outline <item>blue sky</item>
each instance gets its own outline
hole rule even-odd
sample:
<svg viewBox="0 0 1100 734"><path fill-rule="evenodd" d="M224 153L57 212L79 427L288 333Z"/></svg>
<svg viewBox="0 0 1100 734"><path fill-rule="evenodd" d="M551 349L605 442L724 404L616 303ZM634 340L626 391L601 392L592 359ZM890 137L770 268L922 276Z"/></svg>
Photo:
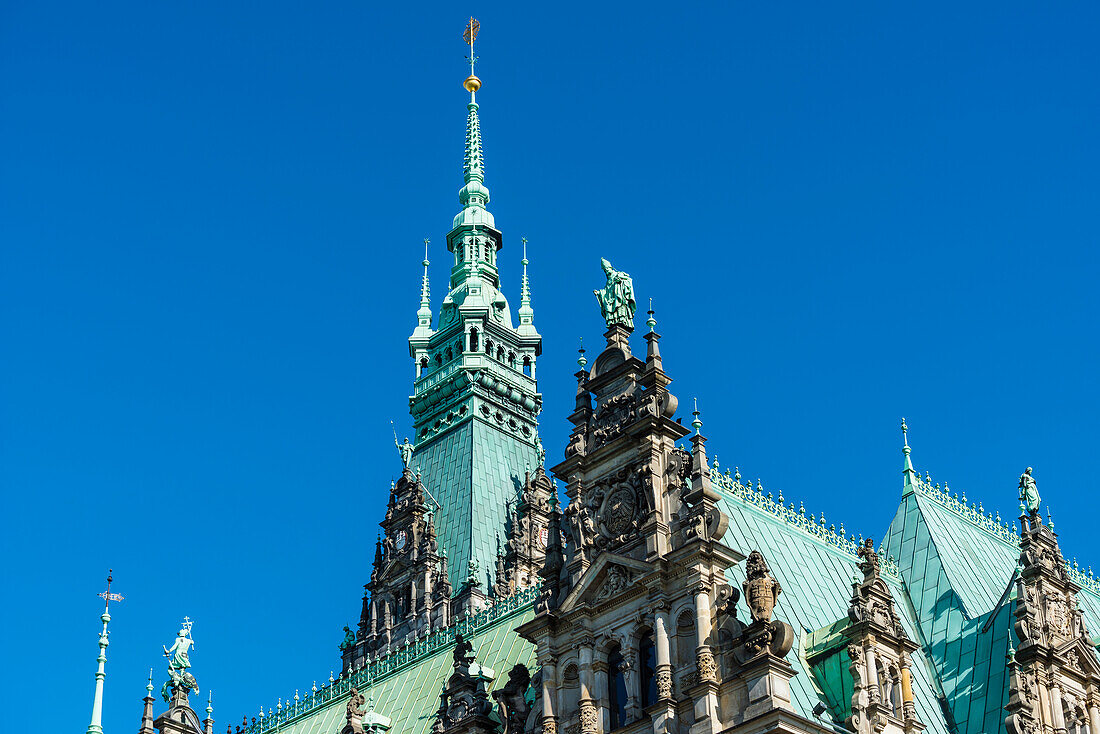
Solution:
<svg viewBox="0 0 1100 734"><path fill-rule="evenodd" d="M397 3L37 3L0 5L0 452L5 570L3 697L8 729L38 730L47 714L55 727L80 732L91 709L101 582L109 566L126 601L115 611L105 707L107 734L137 727L148 667L163 677L161 650L186 614L195 620L194 674L214 692L218 729L326 678L337 664L342 625L355 622L385 491L398 466L389 420L405 433L412 369L405 340L415 324L423 237L433 238L432 288L438 305L446 276L441 247L457 206L465 112L463 23L471 11L481 19L481 120L508 295L518 301L520 236L528 237L536 323L544 336L542 436L552 460L564 449L578 338L597 343L603 330L591 289L600 284L599 255L632 274L641 299L654 298L665 361L683 406L698 395L712 455L853 531L880 537L901 494L900 417L907 417L916 466L1007 516L1015 511L1017 475L1031 464L1067 552L1100 567L1096 545L1097 341L1100 168L1097 3L765 3L665 4Z"/></svg>

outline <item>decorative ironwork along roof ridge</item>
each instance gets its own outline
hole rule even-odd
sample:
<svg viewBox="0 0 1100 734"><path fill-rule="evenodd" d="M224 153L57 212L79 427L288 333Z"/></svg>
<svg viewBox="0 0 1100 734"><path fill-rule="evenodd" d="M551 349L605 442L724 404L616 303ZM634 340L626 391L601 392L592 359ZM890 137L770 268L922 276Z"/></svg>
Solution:
<svg viewBox="0 0 1100 734"><path fill-rule="evenodd" d="M1000 512L992 513L986 511L982 502L970 503L964 490L961 497L958 492L952 493L946 482L941 490L939 483L933 483L930 475L927 471L923 480L917 473L914 485L916 491L993 538L1018 550L1020 540L1019 529L1015 524L1002 520ZM1091 567L1087 571L1081 571L1077 558L1065 561L1065 568L1072 579L1083 588L1100 597L1100 579L1095 576ZM1048 523L1051 518L1048 510ZM1053 522L1049 524L1053 530Z"/></svg>
<svg viewBox="0 0 1100 734"><path fill-rule="evenodd" d="M793 502L787 504L781 489L776 499L770 491L766 493L760 479L754 489L750 480L746 485L742 483L739 468L735 467L732 476L728 468L722 474L717 454L712 462L711 473L712 482L716 484L730 496L767 514L815 539L839 550L858 562L857 550L865 542L861 533L858 539L854 533L848 538L843 521L839 527L827 524L824 512L820 512L820 520L812 513L807 514L804 503L800 501L797 511ZM895 579L901 579L897 561L892 556L881 558L882 571ZM878 552L882 552L881 540Z"/></svg>
<svg viewBox="0 0 1100 734"><path fill-rule="evenodd" d="M315 682L309 694L299 698L297 689L292 704L289 696L285 707L280 697L276 707L265 713L261 706L259 718L254 718L248 727L241 730L240 734L258 734L275 730L314 712L347 693L353 688L370 687L412 666L428 656L453 645L457 634L470 636L478 634L499 621L525 609L535 601L539 590L539 586L529 586L446 627L435 631L382 657L368 661L356 670L336 678L330 673L329 682L318 689Z"/></svg>

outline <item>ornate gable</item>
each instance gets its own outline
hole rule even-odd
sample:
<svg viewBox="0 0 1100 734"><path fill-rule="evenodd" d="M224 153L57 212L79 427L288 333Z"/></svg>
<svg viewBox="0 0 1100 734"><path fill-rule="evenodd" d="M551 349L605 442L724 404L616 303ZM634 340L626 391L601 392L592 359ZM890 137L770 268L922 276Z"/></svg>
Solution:
<svg viewBox="0 0 1100 734"><path fill-rule="evenodd" d="M654 567L644 562L610 553L604 553L588 568L579 581L561 603L558 613L564 615L583 604L595 606L626 595L638 580L654 571Z"/></svg>

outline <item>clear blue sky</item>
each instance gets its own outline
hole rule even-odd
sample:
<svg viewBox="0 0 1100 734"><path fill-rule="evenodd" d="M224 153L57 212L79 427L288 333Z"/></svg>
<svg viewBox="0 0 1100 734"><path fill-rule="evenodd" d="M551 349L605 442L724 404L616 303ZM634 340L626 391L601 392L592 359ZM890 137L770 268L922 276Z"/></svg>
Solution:
<svg viewBox="0 0 1100 734"><path fill-rule="evenodd" d="M214 694L218 729L328 677L344 623L355 623L387 486L398 467L389 420L406 432L412 371L405 340L415 324L422 238L432 237L435 303L445 293L442 243L457 206L465 112L463 22L472 11L481 21L481 121L508 293L517 301L521 235L529 238L536 323L546 339L538 376L546 400L541 432L552 460L564 447L578 336L594 344L603 330L591 289L600 284L599 255L633 274L640 297L654 297L666 364L683 405L698 394L712 455L850 529L880 538L900 498L900 416L907 417L917 467L1006 515L1015 512L1017 475L1032 464L1068 553L1096 565L1096 446L1100 442L1097 326L1100 10L1096 2L752 3L602 5L597 3L219 3L7 3L0 7L0 459L5 567L0 678L6 729L84 731L91 706L101 583L109 565L126 600L115 612L104 715L108 734L135 730L149 666L163 679L161 650L185 614L195 619L194 674Z"/></svg>

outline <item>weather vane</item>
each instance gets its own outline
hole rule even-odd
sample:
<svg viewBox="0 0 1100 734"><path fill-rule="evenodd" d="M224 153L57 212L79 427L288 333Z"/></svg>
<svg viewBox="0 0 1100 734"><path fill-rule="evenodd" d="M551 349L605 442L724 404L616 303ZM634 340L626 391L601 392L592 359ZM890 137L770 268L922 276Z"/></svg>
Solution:
<svg viewBox="0 0 1100 734"><path fill-rule="evenodd" d="M477 61L477 57L474 53L474 44L480 29L480 24L475 18L471 17L466 25L463 34L463 38L470 49L468 58L470 65L470 76L464 81L464 86L471 94L471 101L473 101L474 93L481 87L481 81L474 73L474 68Z"/></svg>
<svg viewBox="0 0 1100 734"><path fill-rule="evenodd" d="M120 594L111 592L111 584L113 580L112 574L114 569L109 569L109 574L107 578L107 590L96 595L105 600L105 612L108 608L111 601L120 602L125 598Z"/></svg>

